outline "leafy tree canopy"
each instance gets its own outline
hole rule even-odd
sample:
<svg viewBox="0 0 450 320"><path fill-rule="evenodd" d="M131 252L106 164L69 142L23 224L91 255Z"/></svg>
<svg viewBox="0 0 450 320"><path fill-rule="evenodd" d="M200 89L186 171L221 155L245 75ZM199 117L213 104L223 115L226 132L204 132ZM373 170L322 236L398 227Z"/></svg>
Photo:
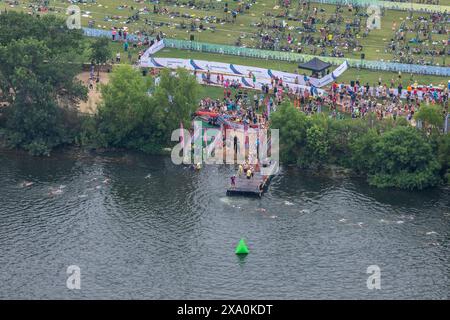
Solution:
<svg viewBox="0 0 450 320"><path fill-rule="evenodd" d="M73 139L74 111L68 108L75 105L80 99L85 99L87 90L74 76L81 71L81 64L68 58L78 52L82 46L80 33L67 29L63 20L51 16L40 18L18 13L0 14L0 101L8 103L1 124L4 128L7 143L12 147L23 148L36 155L49 154L51 149L61 144L70 143Z"/></svg>
<svg viewBox="0 0 450 320"><path fill-rule="evenodd" d="M101 37L94 40L92 42L90 46L91 51L90 58L93 63L97 64L106 63L107 61L111 56L111 49L109 45L109 40L106 38Z"/></svg>
<svg viewBox="0 0 450 320"><path fill-rule="evenodd" d="M271 129L280 129L280 158L285 163L297 164L303 167L311 167L315 168L328 164L335 164L351 168L366 175L370 183L378 187L393 187L405 189L421 189L439 184L441 180L439 174L445 175L450 166L448 157L450 141L447 137L441 137L436 141L434 136L428 137L422 132L401 121L379 121L372 123L370 119L366 120L362 119L333 120L322 114L307 116L287 102L281 105L278 110L271 115Z"/></svg>
<svg viewBox="0 0 450 320"><path fill-rule="evenodd" d="M419 110L415 113L414 118L416 121L419 120L423 122L425 127L439 128L443 126L444 120L444 115L441 108L439 106L435 106L431 105L429 106L423 105L425 106L421 106Z"/></svg>
<svg viewBox="0 0 450 320"><path fill-rule="evenodd" d="M171 144L171 132L179 127L181 121L188 128L191 115L195 109L198 98L199 86L194 77L185 70L179 69L174 75L168 70L163 70L160 75L158 84L153 83L151 78L142 76L139 71L128 65L115 66L109 83L102 88L103 103L100 105L97 117L97 138L101 146L135 149L150 153L160 153L161 149Z"/></svg>

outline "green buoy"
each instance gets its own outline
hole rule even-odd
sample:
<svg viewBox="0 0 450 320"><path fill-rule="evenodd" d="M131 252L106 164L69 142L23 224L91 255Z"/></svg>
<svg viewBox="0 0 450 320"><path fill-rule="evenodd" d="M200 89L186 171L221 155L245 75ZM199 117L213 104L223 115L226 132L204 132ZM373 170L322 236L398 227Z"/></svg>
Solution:
<svg viewBox="0 0 450 320"><path fill-rule="evenodd" d="M249 250L246 244L244 239L241 239L238 244L235 251L235 254L240 255L244 255L249 253Z"/></svg>

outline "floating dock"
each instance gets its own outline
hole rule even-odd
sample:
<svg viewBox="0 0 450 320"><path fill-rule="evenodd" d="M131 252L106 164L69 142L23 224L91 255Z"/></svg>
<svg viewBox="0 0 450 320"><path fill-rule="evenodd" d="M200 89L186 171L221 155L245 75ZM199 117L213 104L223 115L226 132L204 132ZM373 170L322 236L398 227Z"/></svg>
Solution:
<svg viewBox="0 0 450 320"><path fill-rule="evenodd" d="M276 173L278 169L278 162L271 162L266 166L262 165L265 169L269 169L269 175L262 175L261 172L255 172L252 178L248 179L243 173L242 175L236 174L235 185L230 185L227 190L227 195L230 196L234 195L253 196L261 197L263 193L267 190L269 185L272 178Z"/></svg>

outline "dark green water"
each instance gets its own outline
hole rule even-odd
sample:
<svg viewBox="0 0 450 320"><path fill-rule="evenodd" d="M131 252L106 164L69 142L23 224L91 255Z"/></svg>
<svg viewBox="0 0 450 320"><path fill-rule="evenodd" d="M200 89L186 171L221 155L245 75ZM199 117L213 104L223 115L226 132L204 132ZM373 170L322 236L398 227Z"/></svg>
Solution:
<svg viewBox="0 0 450 320"><path fill-rule="evenodd" d="M323 298L342 299L420 298L449 299L449 275L450 193L448 189L436 189L423 192L405 192L373 189L363 181L342 178L320 178L307 175L296 169L286 168L274 179L268 192L262 199L226 197L225 189L235 168L212 166L197 172L172 164L169 158L153 157L136 154L89 155L75 150L43 159L0 151L0 298L120 298L245 299ZM66 284L68 265L78 265L81 269L81 290L68 290ZM381 290L369 290L366 285L368 265L378 265L381 269ZM251 253L243 260L234 255L234 247L241 237L246 237ZM30 187L21 186L24 181L35 182Z"/></svg>

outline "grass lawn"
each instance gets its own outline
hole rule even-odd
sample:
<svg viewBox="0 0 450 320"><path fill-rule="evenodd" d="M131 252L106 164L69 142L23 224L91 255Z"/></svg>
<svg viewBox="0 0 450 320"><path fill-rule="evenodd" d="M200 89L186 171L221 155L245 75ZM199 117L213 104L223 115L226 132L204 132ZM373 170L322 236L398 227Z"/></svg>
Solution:
<svg viewBox="0 0 450 320"><path fill-rule="evenodd" d="M218 99L222 100L224 96L223 91L224 93L223 88L219 87L216 87L201 85L200 97L208 97L214 99Z"/></svg>
<svg viewBox="0 0 450 320"><path fill-rule="evenodd" d="M264 13L270 12L274 14L282 10L277 7L277 0L259 0L252 7L249 12L238 16L236 24L217 24L215 33L209 30L201 33L195 32L196 40L214 43L232 44L237 35L244 35L243 42L251 41L251 37L245 35L258 31L250 24L259 21ZM119 2L111 0L98 0L95 4L91 3L81 4L82 14L91 17L82 17L82 24L87 25L88 21L93 19L96 21L95 26L108 29L112 26L124 26L123 21L132 14L131 5L135 10L147 6L152 12L153 6L149 1L141 1L123 0ZM244 65L256 66L291 72L295 72L296 64L282 61L266 60L206 53L185 51L173 49L164 49L156 55L160 57L189 58L233 63ZM408 16L407 12L388 10L382 20L382 29L373 31L367 38L361 39L367 59L389 59L392 55L384 53L384 48L389 37L392 33L392 25L394 21L398 24ZM370 71L363 69L359 70L351 68L340 77L338 81L348 83L352 80L359 80L363 83L369 82L370 86L377 83L380 76L384 83L389 83L392 78L398 83L398 74L393 72ZM195 1L199 6L211 4L211 8L193 9L186 7L175 7L167 5L170 10L197 16L213 15L224 17L223 9L224 2L210 1ZM434 76L403 74L402 79L403 86L416 82L423 85L434 84L446 84L448 79ZM145 27L143 21L146 16L153 21L169 20L174 24L184 21L188 23L190 19L177 18L171 19L167 16L150 14L141 16L140 21L125 25L132 30L150 29L149 25ZM156 31L162 30L170 37L189 39L189 32L181 31L174 26L156 28ZM0 9L31 11L29 4L39 1L24 0L20 1L20 5L16 7L9 6L4 0L0 0ZM60 0L50 0L50 6L57 9L53 12L65 16L63 8L67 7L66 1ZM318 15L326 18L334 12L335 6L329 5L320 5L315 3L311 4L326 11ZM128 61L120 43L112 43L113 57L117 51L122 53L122 61ZM104 21L106 15L111 17L117 15L118 20ZM236 1L228 1L230 9L238 5ZM450 5L450 0L441 1L441 5ZM134 61L137 55L137 51L132 49ZM352 53L348 57L358 58L360 56ZM346 11L345 16L350 19L350 14ZM434 35L435 39L446 37ZM187 0L180 0L180 5ZM120 8L118 6L128 6Z"/></svg>
<svg viewBox="0 0 450 320"><path fill-rule="evenodd" d="M167 4L168 1L161 1L170 12L176 12L186 17L171 17L166 14L153 14L153 4L149 1L139 0L97 0L96 3L79 3L82 11L82 25L86 26L90 20L95 20L94 26L98 28L109 29L113 26L119 27L126 26L132 31L163 32L170 38L175 38L188 40L191 33L189 29L190 23L200 17L213 16L222 19L232 19L223 12L224 3L228 2L229 8L236 8L240 3L236 1L223 1L211 0L195 1L197 7L189 9L187 0L178 0L179 6ZM258 28L252 25L262 20L269 22L283 20L267 16L269 14L275 16L284 10L278 6L278 0L258 0L249 11L239 15L235 23L204 23L206 30L202 32L194 31L195 40L200 41L220 44L235 45L237 38L241 38L243 46L255 46L258 41L257 36ZM393 59L393 55L384 51L393 34L392 28L394 23L398 26L408 18L408 12L388 10L382 18L381 29L372 31L368 37L358 39L364 47L363 52L368 60L381 60L389 61ZM327 19L334 13L336 6L313 3L310 6L325 10L318 13L318 29L324 26ZM31 11L29 4L40 2L35 0L21 0L19 6L13 8L0 0L0 9ZM68 5L66 0L50 0L51 12L65 16L65 9ZM125 25L125 20L137 10L145 8L149 8L149 12L140 14L138 20ZM345 6L343 12L344 21L351 22L354 17ZM446 39L445 35L433 34L433 40L437 43ZM361 52L346 53L346 57L360 59ZM295 29L290 32L298 42L301 35ZM300 26L300 22L287 20L289 26L296 27ZM291 14L295 13L298 3L291 5ZM441 5L450 5L450 0L441 1ZM438 58L435 62L442 65L442 58ZM153 25L145 24L145 19L151 21ZM311 48L305 48L305 53L311 53ZM207 29L211 26L215 26L215 30ZM414 34L409 34L408 39L413 38ZM181 28L182 23L186 25L186 29ZM415 12L414 17L421 15ZM318 31L313 35L318 36ZM362 18L363 24L366 18ZM450 61L445 63L449 65ZM341 29L345 27L341 25Z"/></svg>

